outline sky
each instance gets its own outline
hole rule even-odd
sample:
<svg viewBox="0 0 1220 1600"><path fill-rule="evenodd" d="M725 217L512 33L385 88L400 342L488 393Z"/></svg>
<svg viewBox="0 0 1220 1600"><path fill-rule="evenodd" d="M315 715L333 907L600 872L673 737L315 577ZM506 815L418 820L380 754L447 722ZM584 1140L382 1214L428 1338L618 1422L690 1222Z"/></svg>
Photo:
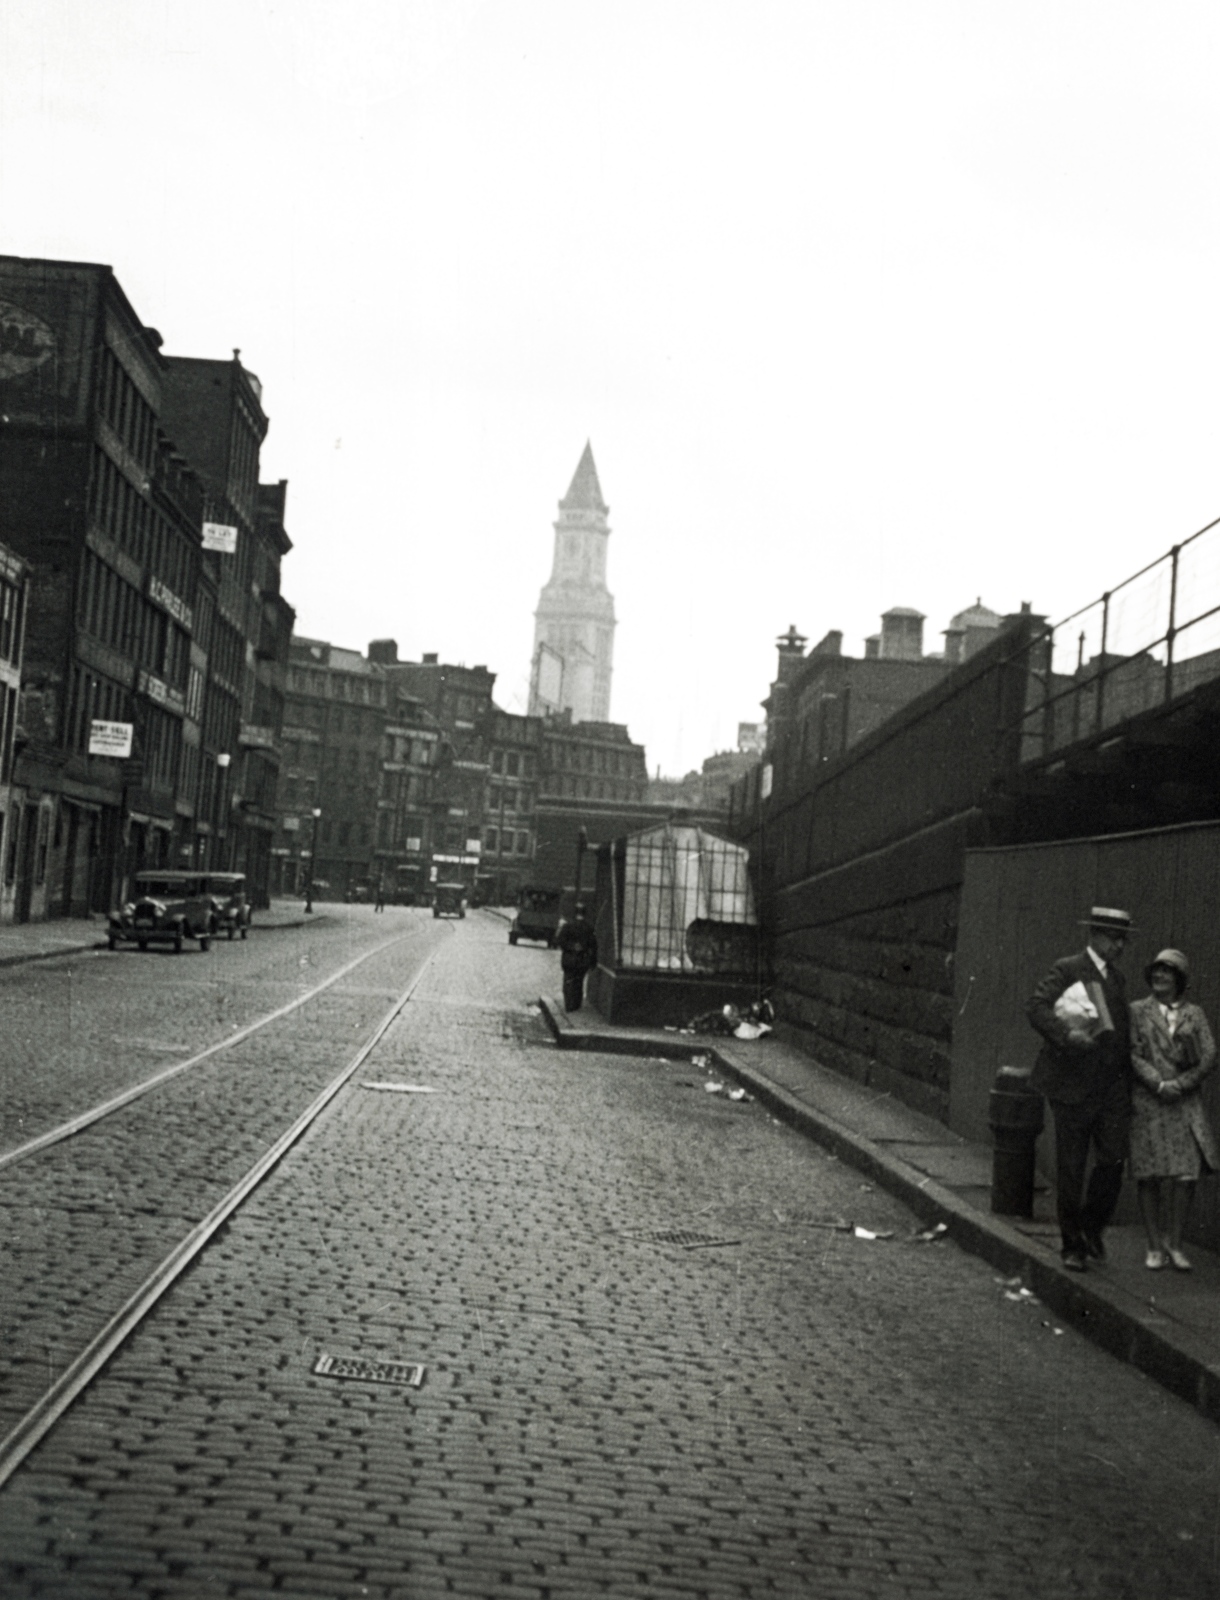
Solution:
<svg viewBox="0 0 1220 1600"><path fill-rule="evenodd" d="M1220 431L1220 9L1213 4L1074 0L697 0L0 0L0 251L107 263L170 354L240 357L259 376L271 421L260 476L289 479L284 587L302 633L351 648L394 636L403 660L428 652L497 672L497 702L524 711L537 596L550 571L556 505L590 439L610 512L609 582L618 613L611 715L646 745L649 768L679 775L735 741L738 722L760 720L779 633L842 630L851 655L896 604L925 612L925 649L966 605L1066 616L1220 513L1215 447Z"/></svg>

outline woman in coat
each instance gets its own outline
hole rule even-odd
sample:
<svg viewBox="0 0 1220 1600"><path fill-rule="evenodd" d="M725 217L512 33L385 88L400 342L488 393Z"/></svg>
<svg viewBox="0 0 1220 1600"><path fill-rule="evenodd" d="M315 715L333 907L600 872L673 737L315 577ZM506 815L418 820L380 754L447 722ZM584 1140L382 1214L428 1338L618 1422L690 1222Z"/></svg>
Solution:
<svg viewBox="0 0 1220 1600"><path fill-rule="evenodd" d="M1178 1270L1191 1271L1191 1263L1182 1251L1182 1232L1194 1185L1203 1171L1220 1171L1220 1154L1203 1106L1200 1086L1215 1066L1218 1053L1203 1009L1182 999L1189 979L1188 960L1179 950L1161 950L1145 973L1152 995L1131 1004L1131 1045L1134 1082L1131 1131L1131 1164L1148 1241L1146 1267L1156 1270L1170 1263Z"/></svg>

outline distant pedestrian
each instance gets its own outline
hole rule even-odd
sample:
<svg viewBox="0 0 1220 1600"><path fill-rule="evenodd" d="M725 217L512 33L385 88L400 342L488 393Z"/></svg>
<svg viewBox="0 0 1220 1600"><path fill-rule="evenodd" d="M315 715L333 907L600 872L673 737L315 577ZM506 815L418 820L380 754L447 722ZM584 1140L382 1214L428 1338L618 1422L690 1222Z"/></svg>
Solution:
<svg viewBox="0 0 1220 1600"><path fill-rule="evenodd" d="M1115 966L1133 930L1127 911L1095 906L1087 920L1088 944L1082 952L1057 960L1027 1003L1027 1018L1043 1039L1030 1084L1045 1095L1054 1113L1057 1203L1063 1262L1069 1270L1085 1272L1088 1258L1105 1260L1104 1231L1112 1217L1121 1188L1129 1132L1131 1089L1130 1018L1122 975ZM1091 1146L1095 1161L1086 1192L1084 1180Z"/></svg>
<svg viewBox="0 0 1220 1600"><path fill-rule="evenodd" d="M375 905L374 908L375 912L384 912L385 906L385 885L383 879L379 879L377 884Z"/></svg>
<svg viewBox="0 0 1220 1600"><path fill-rule="evenodd" d="M584 905L579 903L575 906L573 919L561 927L557 941L561 954L561 966L563 978L563 1000L565 1012L577 1011L582 1008L585 975L597 962L597 942L594 930L586 919Z"/></svg>
<svg viewBox="0 0 1220 1600"><path fill-rule="evenodd" d="M1133 1089L1131 1136L1131 1163L1148 1242L1145 1266L1156 1271L1168 1263L1181 1272L1192 1268L1181 1247L1184 1224L1197 1179L1203 1171L1220 1171L1220 1153L1202 1103L1201 1084L1216 1066L1217 1049L1205 1015L1200 1006L1182 999L1190 977L1188 959L1177 949L1164 949L1144 972L1153 994L1131 1006Z"/></svg>

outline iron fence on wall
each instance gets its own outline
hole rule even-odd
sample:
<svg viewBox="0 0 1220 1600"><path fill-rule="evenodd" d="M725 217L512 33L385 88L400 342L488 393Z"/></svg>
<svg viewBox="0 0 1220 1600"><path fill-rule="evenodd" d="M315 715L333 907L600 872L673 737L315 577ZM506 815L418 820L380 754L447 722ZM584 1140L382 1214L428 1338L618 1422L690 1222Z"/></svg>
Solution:
<svg viewBox="0 0 1220 1600"><path fill-rule="evenodd" d="M1220 517L1087 605L1034 635L1027 648L1029 672L1021 744L1021 761L1037 760L1181 696L1205 682L1220 678Z"/></svg>

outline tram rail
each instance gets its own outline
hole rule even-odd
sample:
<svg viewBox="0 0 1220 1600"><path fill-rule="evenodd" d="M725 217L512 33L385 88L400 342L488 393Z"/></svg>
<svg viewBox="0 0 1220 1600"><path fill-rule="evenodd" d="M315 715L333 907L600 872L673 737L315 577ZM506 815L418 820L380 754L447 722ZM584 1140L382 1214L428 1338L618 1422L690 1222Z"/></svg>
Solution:
<svg viewBox="0 0 1220 1600"><path fill-rule="evenodd" d="M13 1148L0 1154L0 1171L47 1148L74 1136L168 1082L219 1054L231 1049L300 1008L339 982L364 963L395 945L413 939L411 932L387 939L345 964L324 980L291 1001L239 1028L229 1035L182 1061L175 1062L137 1083Z"/></svg>
<svg viewBox="0 0 1220 1600"><path fill-rule="evenodd" d="M7 1483L26 1458L96 1378L221 1227L239 1209L307 1131L368 1058L406 1006L435 956L435 949L428 954L355 1055L325 1086L275 1141L228 1190L221 1200L176 1244L0 1442L0 1487ZM98 1110L93 1121L239 1040L237 1034L184 1063L179 1063ZM401 941L391 938L347 965L309 993L241 1031L244 1038L300 1006L372 956ZM46 1135L30 1144L39 1148L56 1141ZM77 1118L72 1121L86 1127L91 1123ZM50 1130L65 1139L70 1133Z"/></svg>

